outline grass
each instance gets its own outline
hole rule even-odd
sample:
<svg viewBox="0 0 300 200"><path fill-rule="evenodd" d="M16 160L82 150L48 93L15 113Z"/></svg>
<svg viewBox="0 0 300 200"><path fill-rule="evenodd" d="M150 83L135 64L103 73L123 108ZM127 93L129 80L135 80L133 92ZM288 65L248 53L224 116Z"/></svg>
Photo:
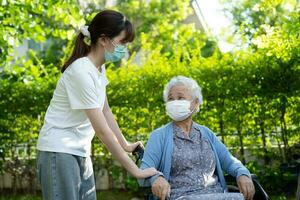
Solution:
<svg viewBox="0 0 300 200"><path fill-rule="evenodd" d="M42 200L42 198L35 195L11 195L7 194L3 195L1 193L0 200Z"/></svg>
<svg viewBox="0 0 300 200"><path fill-rule="evenodd" d="M295 197L292 196L288 197L284 195L279 195L281 196L271 196L270 198L273 200L295 200Z"/></svg>
<svg viewBox="0 0 300 200"><path fill-rule="evenodd" d="M108 191L97 191L97 199L100 200L131 200L135 198L137 200L138 195L136 195L130 192L122 190L110 190ZM22 194L12 195L11 193L5 192L4 194L0 194L0 200L42 200L42 198L41 194L34 195L28 194ZM143 198L138 198L139 200Z"/></svg>
<svg viewBox="0 0 300 200"><path fill-rule="evenodd" d="M142 198L141 197L137 198L135 198L139 196L137 195L127 191L121 190L110 190L108 191L98 191L97 194L97 199L100 200L130 200L134 199L137 200L142 200ZM42 200L41 194L34 195L24 194L20 194L14 195L7 193L3 194L0 194L0 200ZM271 199L274 200L293 200L296 198L294 197L287 197L284 195L277 196L279 195L275 196L271 196Z"/></svg>

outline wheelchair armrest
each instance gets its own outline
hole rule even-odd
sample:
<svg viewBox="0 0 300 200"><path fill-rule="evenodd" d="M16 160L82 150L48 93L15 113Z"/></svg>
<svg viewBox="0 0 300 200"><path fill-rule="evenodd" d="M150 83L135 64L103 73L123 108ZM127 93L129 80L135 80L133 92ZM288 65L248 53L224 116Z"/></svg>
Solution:
<svg viewBox="0 0 300 200"><path fill-rule="evenodd" d="M228 174L227 174L225 175L224 176L224 177L226 181L227 182L233 183L232 182L236 183L236 178ZM256 174L251 174L251 178L254 182L254 180L257 181L258 181L258 178Z"/></svg>
<svg viewBox="0 0 300 200"><path fill-rule="evenodd" d="M147 186L149 187L139 187L139 189L138 190L144 194L151 194L152 193L151 186Z"/></svg>
<svg viewBox="0 0 300 200"><path fill-rule="evenodd" d="M251 174L251 176L253 183L254 184L256 193L254 197L256 197L256 199L259 199L270 200L270 198L266 192L261 185L256 174Z"/></svg>
<svg viewBox="0 0 300 200"><path fill-rule="evenodd" d="M255 187L255 194L254 199L268 200L270 199L269 197L261 185L256 174L251 174L251 176L253 183ZM229 185L229 190L230 188L234 188L235 191L237 189L231 186L233 185L231 184L236 185L236 178L230 175L225 175L225 180L228 185Z"/></svg>

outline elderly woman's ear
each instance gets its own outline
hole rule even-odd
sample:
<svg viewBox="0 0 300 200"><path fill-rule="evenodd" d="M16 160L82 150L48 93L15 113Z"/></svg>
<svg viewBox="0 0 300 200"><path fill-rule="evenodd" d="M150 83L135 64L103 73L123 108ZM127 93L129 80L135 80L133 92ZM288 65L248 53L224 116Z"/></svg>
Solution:
<svg viewBox="0 0 300 200"><path fill-rule="evenodd" d="M197 98L191 102L191 105L190 110L194 112L192 113L197 113L199 110L200 102L198 98Z"/></svg>

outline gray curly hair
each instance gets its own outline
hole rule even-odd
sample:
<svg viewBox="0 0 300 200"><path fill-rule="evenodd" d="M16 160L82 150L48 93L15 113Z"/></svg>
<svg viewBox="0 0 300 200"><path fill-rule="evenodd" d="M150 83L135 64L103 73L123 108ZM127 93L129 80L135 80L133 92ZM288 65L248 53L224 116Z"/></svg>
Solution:
<svg viewBox="0 0 300 200"><path fill-rule="evenodd" d="M195 80L191 78L184 76L175 76L167 83L164 89L163 94L164 101L167 102L168 100L168 96L171 89L175 86L181 85L185 86L189 89L190 89L192 96L194 100L197 99L199 100L199 105L203 103L203 100L201 88Z"/></svg>

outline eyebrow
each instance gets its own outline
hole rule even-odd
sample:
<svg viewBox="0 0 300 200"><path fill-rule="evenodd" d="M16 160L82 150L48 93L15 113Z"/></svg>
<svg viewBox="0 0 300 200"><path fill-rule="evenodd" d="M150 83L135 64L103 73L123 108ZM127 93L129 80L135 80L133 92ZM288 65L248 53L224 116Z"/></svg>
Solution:
<svg viewBox="0 0 300 200"><path fill-rule="evenodd" d="M184 93L180 92L178 92L178 95L180 95L184 96ZM173 94L169 93L168 98L172 96L171 95Z"/></svg>
<svg viewBox="0 0 300 200"><path fill-rule="evenodd" d="M180 92L176 93L179 95L183 95L184 97L184 93Z"/></svg>
<svg viewBox="0 0 300 200"><path fill-rule="evenodd" d="M177 93L180 95L184 95L184 93L180 92Z"/></svg>

